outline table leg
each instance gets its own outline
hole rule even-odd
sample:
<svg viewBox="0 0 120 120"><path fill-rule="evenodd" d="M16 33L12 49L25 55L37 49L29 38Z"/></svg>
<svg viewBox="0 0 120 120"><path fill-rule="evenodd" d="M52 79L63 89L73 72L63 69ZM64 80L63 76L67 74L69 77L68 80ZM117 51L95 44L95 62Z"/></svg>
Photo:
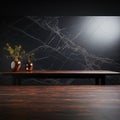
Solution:
<svg viewBox="0 0 120 120"><path fill-rule="evenodd" d="M17 85L21 85L21 79L17 78Z"/></svg>
<svg viewBox="0 0 120 120"><path fill-rule="evenodd" d="M21 85L21 80L19 78L13 77L13 85Z"/></svg>
<svg viewBox="0 0 120 120"><path fill-rule="evenodd" d="M105 85L105 75L101 77L101 85Z"/></svg>
<svg viewBox="0 0 120 120"><path fill-rule="evenodd" d="M95 85L99 85L99 78L97 76L95 79Z"/></svg>
<svg viewBox="0 0 120 120"><path fill-rule="evenodd" d="M13 78L13 85L16 85L16 80L17 79Z"/></svg>

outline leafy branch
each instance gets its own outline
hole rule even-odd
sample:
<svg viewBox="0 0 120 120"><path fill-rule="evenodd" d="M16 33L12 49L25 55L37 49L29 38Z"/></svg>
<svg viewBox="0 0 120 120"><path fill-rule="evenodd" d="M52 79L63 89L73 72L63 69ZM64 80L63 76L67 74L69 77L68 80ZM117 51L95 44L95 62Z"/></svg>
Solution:
<svg viewBox="0 0 120 120"><path fill-rule="evenodd" d="M5 45L4 50L6 50L7 51L9 55L5 56L8 58L10 57L11 58L17 58L15 57L20 58L22 59L25 54L25 50L23 50L21 45L16 45L13 47L8 43L6 43L6 47Z"/></svg>
<svg viewBox="0 0 120 120"><path fill-rule="evenodd" d="M34 53L26 53L26 54L28 61L30 61L36 58L34 58Z"/></svg>

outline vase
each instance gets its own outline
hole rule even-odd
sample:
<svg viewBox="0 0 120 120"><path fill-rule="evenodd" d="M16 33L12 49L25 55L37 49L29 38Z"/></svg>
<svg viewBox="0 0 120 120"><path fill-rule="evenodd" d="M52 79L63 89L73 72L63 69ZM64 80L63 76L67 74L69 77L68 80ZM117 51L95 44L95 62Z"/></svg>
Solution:
<svg viewBox="0 0 120 120"><path fill-rule="evenodd" d="M11 63L11 69L13 72L17 72L20 71L21 66L21 62L16 56L13 61Z"/></svg>
<svg viewBox="0 0 120 120"><path fill-rule="evenodd" d="M31 72L33 69L33 64L29 59L25 65L25 70L29 72Z"/></svg>

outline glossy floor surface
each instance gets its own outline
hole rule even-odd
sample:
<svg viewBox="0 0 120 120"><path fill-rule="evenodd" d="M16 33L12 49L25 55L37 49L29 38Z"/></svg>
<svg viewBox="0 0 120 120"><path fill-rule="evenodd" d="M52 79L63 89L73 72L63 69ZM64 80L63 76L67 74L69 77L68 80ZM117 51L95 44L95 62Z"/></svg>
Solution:
<svg viewBox="0 0 120 120"><path fill-rule="evenodd" d="M120 87L119 85L113 86L97 86L91 85L93 86L83 85L72 85L70 86L0 86L0 120L120 120Z"/></svg>

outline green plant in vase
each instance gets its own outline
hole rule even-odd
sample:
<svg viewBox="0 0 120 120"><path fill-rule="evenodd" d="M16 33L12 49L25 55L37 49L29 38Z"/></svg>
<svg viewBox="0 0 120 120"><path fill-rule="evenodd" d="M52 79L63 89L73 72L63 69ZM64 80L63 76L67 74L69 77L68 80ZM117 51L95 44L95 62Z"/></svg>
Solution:
<svg viewBox="0 0 120 120"><path fill-rule="evenodd" d="M21 67L21 63L20 59L22 59L25 55L25 49L24 51L21 45L16 45L13 47L8 43L7 42L4 48L4 51L5 49L8 53L9 54L5 56L8 58L12 58L13 60L11 63L11 68L13 72L18 72L19 71Z"/></svg>
<svg viewBox="0 0 120 120"><path fill-rule="evenodd" d="M34 53L28 53L26 54L27 58L27 61L25 65L25 70L29 72L31 72L33 69L33 65L32 61L34 58Z"/></svg>

